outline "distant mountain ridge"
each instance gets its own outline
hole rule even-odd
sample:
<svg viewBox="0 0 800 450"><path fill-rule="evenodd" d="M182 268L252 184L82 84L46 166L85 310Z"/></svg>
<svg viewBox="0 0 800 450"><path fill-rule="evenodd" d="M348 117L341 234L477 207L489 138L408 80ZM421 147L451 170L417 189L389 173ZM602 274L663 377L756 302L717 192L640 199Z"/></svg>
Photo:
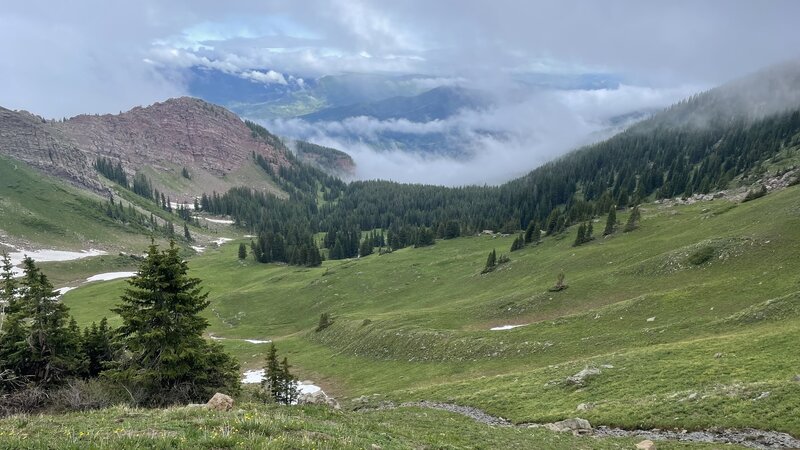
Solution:
<svg viewBox="0 0 800 450"><path fill-rule="evenodd" d="M150 174L163 174L163 180L156 176L154 181L161 191L179 197L189 197L214 190L224 191L235 185L255 183L254 187L273 189L265 175L254 169L253 155L261 155L275 168L297 164L288 157L284 150L256 137L243 121L231 111L196 98L180 97L144 107L137 107L118 115L79 115L64 121L49 121L28 113L0 108L0 152L25 162L49 174L96 191L103 190L99 176L91 166L99 156L120 163L130 175L143 170ZM180 178L183 167L187 169L193 180L171 184L170 179ZM346 169L350 160L339 162Z"/></svg>

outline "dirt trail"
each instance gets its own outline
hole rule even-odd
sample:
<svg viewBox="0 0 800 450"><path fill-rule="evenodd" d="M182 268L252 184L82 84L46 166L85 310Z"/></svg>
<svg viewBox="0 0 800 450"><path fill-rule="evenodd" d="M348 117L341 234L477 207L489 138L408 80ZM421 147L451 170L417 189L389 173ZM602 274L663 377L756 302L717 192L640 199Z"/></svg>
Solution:
<svg viewBox="0 0 800 450"><path fill-rule="evenodd" d="M645 439L656 441L675 441L686 442L735 444L751 448L767 450L772 449L800 449L800 440L786 433L753 429L714 429L698 431L648 430L628 430L600 426L587 431L583 434L599 438L606 437L629 437ZM446 403L427 401L401 403L399 406L392 404L386 404L376 409L394 409L400 407L415 407L437 409L463 415L481 423L493 426L515 426L519 428L528 428L539 427L545 424L528 423L515 424L504 418L491 415L477 408Z"/></svg>

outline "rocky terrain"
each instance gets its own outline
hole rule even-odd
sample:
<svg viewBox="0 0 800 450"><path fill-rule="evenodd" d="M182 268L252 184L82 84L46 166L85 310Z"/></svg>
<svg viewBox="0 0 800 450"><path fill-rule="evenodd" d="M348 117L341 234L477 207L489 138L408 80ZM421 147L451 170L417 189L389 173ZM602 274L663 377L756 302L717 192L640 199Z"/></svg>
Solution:
<svg viewBox="0 0 800 450"><path fill-rule="evenodd" d="M253 136L251 131L237 115L223 108L195 98L181 97L114 115L81 115L59 121L47 120L27 112L0 108L0 153L22 161L48 174L67 180L76 185L100 192L104 190L98 174L91 166L97 158L104 157L120 162L130 178L137 172L144 170L148 173L164 174L163 180L154 179L153 183L159 190L176 198L187 198L214 190L223 191L234 185L252 185L260 181L252 176L237 176L237 172L252 167L253 173L260 174L254 168L252 154L261 154L276 167L294 164L286 156L285 151ZM187 168L195 183L186 182L181 187L165 181L181 177L182 168ZM342 170L344 163L337 156L335 170ZM317 164L324 162L314 158Z"/></svg>

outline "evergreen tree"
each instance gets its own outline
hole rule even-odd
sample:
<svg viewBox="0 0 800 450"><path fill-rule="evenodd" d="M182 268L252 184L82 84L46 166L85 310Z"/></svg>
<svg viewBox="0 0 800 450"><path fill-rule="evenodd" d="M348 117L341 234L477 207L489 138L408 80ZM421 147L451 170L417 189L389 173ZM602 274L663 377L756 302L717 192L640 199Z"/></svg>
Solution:
<svg viewBox="0 0 800 450"><path fill-rule="evenodd" d="M329 313L325 312L326 313L321 313L319 320L318 325L315 331L319 332L327 328L333 323L332 321Z"/></svg>
<svg viewBox="0 0 800 450"><path fill-rule="evenodd" d="M359 256L362 257L367 256L373 253L373 247L372 240L368 238L366 238L362 243L359 250Z"/></svg>
<svg viewBox="0 0 800 450"><path fill-rule="evenodd" d="M0 273L0 339L2 339L3 327L6 315L13 313L16 303L17 282L14 277L13 268L9 255L4 251L2 254L2 273Z"/></svg>
<svg viewBox="0 0 800 450"><path fill-rule="evenodd" d="M187 223L184 223L183 225L184 237L188 243L193 241L193 239L190 233Z"/></svg>
<svg viewBox="0 0 800 450"><path fill-rule="evenodd" d="M492 250L489 254L486 262L485 267L482 272L483 273L487 273L493 271L496 267L497 263L497 259L496 250Z"/></svg>
<svg viewBox="0 0 800 450"><path fill-rule="evenodd" d="M585 225L586 224L582 223L578 226L576 238L573 244L573 246L578 246L582 244L586 241L586 235L585 237L586 229Z"/></svg>
<svg viewBox="0 0 800 450"><path fill-rule="evenodd" d="M612 205L610 208L607 218L606 224L603 233L604 236L610 235L614 233L616 226L616 206Z"/></svg>
<svg viewBox="0 0 800 450"><path fill-rule="evenodd" d="M296 380L289 370L291 366L288 363L287 357L284 357L281 363L280 369L281 373L281 377L279 402L288 405L296 403L299 397L299 393Z"/></svg>
<svg viewBox="0 0 800 450"><path fill-rule="evenodd" d="M443 239L452 239L461 236L461 228L458 221L451 220L446 223Z"/></svg>
<svg viewBox="0 0 800 450"><path fill-rule="evenodd" d="M108 326L107 320L104 316L99 325L95 322L92 322L91 326L84 329L83 338L83 352L87 358L86 373L87 377L95 377L99 375L113 359L114 355L113 334L112 330Z"/></svg>
<svg viewBox="0 0 800 450"><path fill-rule="evenodd" d="M37 267L31 257L26 257L23 263L24 274L18 291L19 297L7 307L7 319L0 343L0 352L2 369L11 371L19 376L26 377L29 381L46 386L63 380L68 377L76 375L82 369L83 361L80 345L80 333L76 333L77 325L70 326L68 308L58 300L58 296L47 278Z"/></svg>
<svg viewBox="0 0 800 450"><path fill-rule="evenodd" d="M623 232L629 232L635 230L638 226L638 222L640 218L640 213L638 205L633 207L623 230Z"/></svg>
<svg viewBox="0 0 800 450"><path fill-rule="evenodd" d="M524 234L520 234L513 242L510 251L513 252L521 249L524 248L525 243L524 238Z"/></svg>
<svg viewBox="0 0 800 450"><path fill-rule="evenodd" d="M288 405L296 402L298 397L298 393L296 380L291 374L289 370L290 366L286 357L279 364L277 349L273 343L271 343L267 353L266 362L264 369L264 376L261 383L262 387L262 394L266 400Z"/></svg>
<svg viewBox="0 0 800 450"><path fill-rule="evenodd" d="M247 249L245 244L240 242L238 250L238 258L241 260L245 260L247 256Z"/></svg>
<svg viewBox="0 0 800 450"><path fill-rule="evenodd" d="M144 401L151 404L162 404L176 401L205 400L213 393L220 390L235 393L239 388L238 363L224 351L219 344L207 342L202 336L209 323L200 314L208 307L207 293L202 293L201 279L188 277L188 264L179 255L179 250L173 240L168 249L161 251L152 243L136 275L127 281L129 285L121 298L121 304L112 310L123 319L118 334L126 357L107 373L112 379L131 384L145 392Z"/></svg>
<svg viewBox="0 0 800 450"><path fill-rule="evenodd" d="M524 240L525 244L536 243L539 241L540 234L538 222L533 218L528 224L527 228L526 228L524 236Z"/></svg>

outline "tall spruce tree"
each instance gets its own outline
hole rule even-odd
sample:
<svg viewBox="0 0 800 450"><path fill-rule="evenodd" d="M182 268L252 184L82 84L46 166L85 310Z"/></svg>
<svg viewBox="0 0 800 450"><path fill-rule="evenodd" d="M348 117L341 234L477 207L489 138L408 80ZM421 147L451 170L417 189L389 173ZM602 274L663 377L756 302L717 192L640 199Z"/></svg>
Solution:
<svg viewBox="0 0 800 450"><path fill-rule="evenodd" d="M638 226L638 222L640 218L640 211L638 205L633 207L626 223L625 227L623 228L623 232L629 232L635 230Z"/></svg>
<svg viewBox="0 0 800 450"><path fill-rule="evenodd" d="M616 205L611 205L607 218L606 224L603 233L604 236L610 235L614 233L616 226Z"/></svg>
<svg viewBox="0 0 800 450"><path fill-rule="evenodd" d="M573 244L573 246L578 246L582 244L586 241L586 227L584 223L582 223L578 226L576 238Z"/></svg>
<svg viewBox="0 0 800 450"><path fill-rule="evenodd" d="M245 260L247 256L247 249L245 244L240 242L238 250L238 258L241 260Z"/></svg>
<svg viewBox="0 0 800 450"><path fill-rule="evenodd" d="M234 393L239 390L238 363L217 344L206 341L202 336L209 323L200 314L209 305L207 294L202 291L200 279L188 277L188 264L179 255L179 249L172 241L168 249L162 251L152 242L136 275L128 280L129 285L121 298L121 304L112 310L122 318L122 324L118 331L122 348L126 355L108 374L111 378L133 386L143 392L141 401L151 404L163 404L196 400L205 400L216 391Z"/></svg>
<svg viewBox="0 0 800 450"><path fill-rule="evenodd" d="M275 345L271 343L267 353L266 362L264 369L264 376L262 380L262 396L268 401L289 405L295 403L298 397L298 392L296 380L291 374L289 370L290 367L285 356L280 363Z"/></svg>
<svg viewBox="0 0 800 450"><path fill-rule="evenodd" d="M496 267L497 263L497 259L496 250L493 249L489 254L484 268L482 273L487 273L493 271Z"/></svg>
<svg viewBox="0 0 800 450"><path fill-rule="evenodd" d="M3 370L9 370L18 376L25 377L28 381L44 386L55 384L82 371L84 361L80 346L80 335L76 325L70 326L68 308L58 300L58 295L47 278L39 269L31 257L26 257L23 262L24 273L17 293L18 297L9 304L4 332L0 338L0 362Z"/></svg>
<svg viewBox="0 0 800 450"><path fill-rule="evenodd" d="M114 353L113 332L108 325L107 319L103 316L99 325L95 322L92 322L91 326L84 329L82 342L83 352L86 356L87 362L85 373L87 377L94 377L100 374L114 358Z"/></svg>

